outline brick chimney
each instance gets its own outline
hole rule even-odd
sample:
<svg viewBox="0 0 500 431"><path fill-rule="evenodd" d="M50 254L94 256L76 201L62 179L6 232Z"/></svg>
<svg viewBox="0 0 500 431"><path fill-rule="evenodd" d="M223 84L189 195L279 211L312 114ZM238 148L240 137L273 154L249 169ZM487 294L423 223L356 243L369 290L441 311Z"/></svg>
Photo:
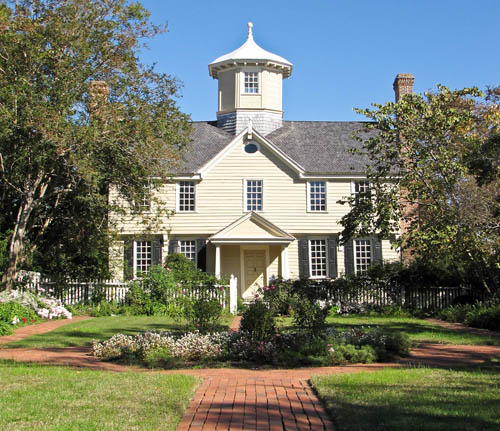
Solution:
<svg viewBox="0 0 500 431"><path fill-rule="evenodd" d="M414 76L411 74L402 73L397 75L395 79L393 84L393 88L395 93L395 100L397 104L401 97L407 94L411 94L413 91Z"/></svg>
<svg viewBox="0 0 500 431"><path fill-rule="evenodd" d="M108 85L105 81L91 81L90 86L90 108L93 112L98 106L100 104L107 102L109 98L110 93Z"/></svg>

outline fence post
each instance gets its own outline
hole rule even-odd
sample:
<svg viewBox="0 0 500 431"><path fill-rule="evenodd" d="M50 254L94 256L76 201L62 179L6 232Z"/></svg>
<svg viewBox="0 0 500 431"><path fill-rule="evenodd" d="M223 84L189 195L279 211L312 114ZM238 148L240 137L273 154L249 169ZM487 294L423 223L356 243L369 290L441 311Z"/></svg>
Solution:
<svg viewBox="0 0 500 431"><path fill-rule="evenodd" d="M236 314L237 312L237 294L238 296L237 289L237 278L232 274L231 273L230 284L230 299L230 308L229 306L231 314Z"/></svg>

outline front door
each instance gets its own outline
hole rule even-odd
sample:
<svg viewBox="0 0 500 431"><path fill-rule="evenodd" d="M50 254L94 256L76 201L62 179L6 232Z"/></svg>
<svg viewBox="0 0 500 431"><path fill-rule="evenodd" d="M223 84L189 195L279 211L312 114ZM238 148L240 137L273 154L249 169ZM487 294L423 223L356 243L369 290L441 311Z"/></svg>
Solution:
<svg viewBox="0 0 500 431"><path fill-rule="evenodd" d="M259 287L265 287L265 257L266 255L265 250L244 250L245 280L242 297L251 299Z"/></svg>

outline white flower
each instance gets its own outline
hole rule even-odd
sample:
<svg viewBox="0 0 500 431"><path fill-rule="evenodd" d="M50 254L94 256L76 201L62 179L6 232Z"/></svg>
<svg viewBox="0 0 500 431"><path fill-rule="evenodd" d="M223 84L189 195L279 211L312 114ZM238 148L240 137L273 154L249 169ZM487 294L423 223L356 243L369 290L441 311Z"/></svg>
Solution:
<svg viewBox="0 0 500 431"><path fill-rule="evenodd" d="M14 325L18 324L20 321L20 319L16 316L15 315L11 323L13 325Z"/></svg>

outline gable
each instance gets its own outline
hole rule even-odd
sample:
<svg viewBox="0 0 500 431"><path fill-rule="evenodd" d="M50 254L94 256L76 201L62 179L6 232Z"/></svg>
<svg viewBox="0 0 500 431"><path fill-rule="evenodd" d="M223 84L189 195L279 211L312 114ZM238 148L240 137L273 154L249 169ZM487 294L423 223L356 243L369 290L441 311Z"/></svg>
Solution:
<svg viewBox="0 0 500 431"><path fill-rule="evenodd" d="M212 243L248 242L283 243L288 243L294 240L294 237L281 229L263 217L251 211L230 224L209 238Z"/></svg>

